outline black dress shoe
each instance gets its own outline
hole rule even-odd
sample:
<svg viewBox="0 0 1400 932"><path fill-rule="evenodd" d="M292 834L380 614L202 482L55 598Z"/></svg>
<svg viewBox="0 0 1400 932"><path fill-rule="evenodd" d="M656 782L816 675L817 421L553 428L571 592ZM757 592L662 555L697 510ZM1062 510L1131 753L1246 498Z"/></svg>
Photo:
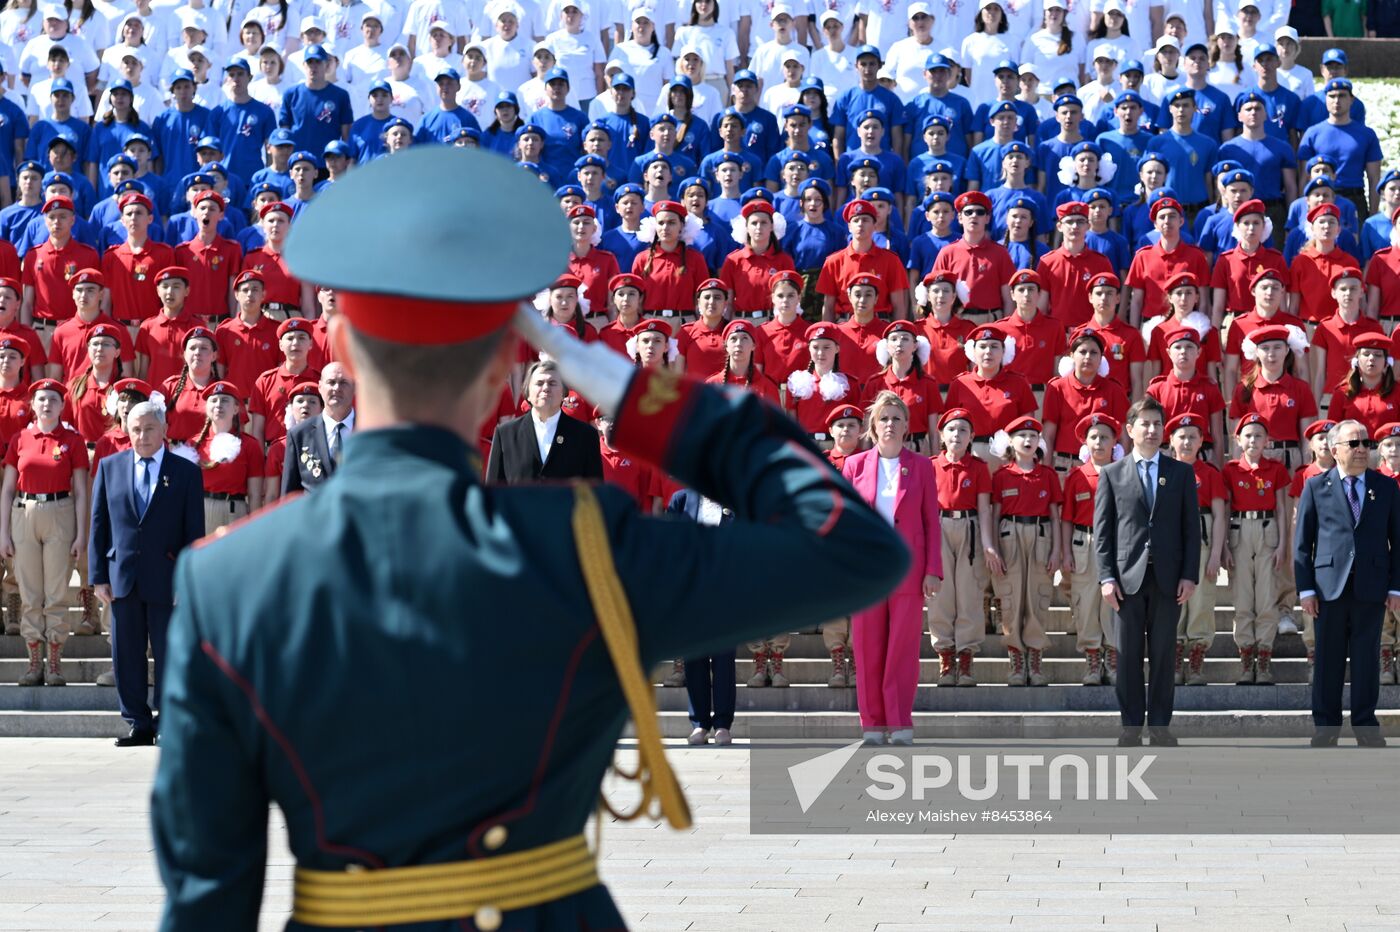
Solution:
<svg viewBox="0 0 1400 932"><path fill-rule="evenodd" d="M1149 729L1148 736L1148 743L1152 746L1174 747L1179 746L1179 740L1165 728L1158 729Z"/></svg>
<svg viewBox="0 0 1400 932"><path fill-rule="evenodd" d="M1387 742L1383 735L1377 733L1375 734L1358 734L1356 738L1358 746L1371 748L1386 747Z"/></svg>
<svg viewBox="0 0 1400 932"><path fill-rule="evenodd" d="M115 746L124 747L153 746L156 742L155 732L150 730L140 730L133 728L128 735L115 740Z"/></svg>
<svg viewBox="0 0 1400 932"><path fill-rule="evenodd" d="M1120 734L1117 740L1117 747L1141 747L1143 743L1141 733L1139 730L1131 728L1125 728Z"/></svg>
<svg viewBox="0 0 1400 932"><path fill-rule="evenodd" d="M1316 734L1310 740L1310 746L1315 748L1332 747L1336 747L1338 743L1338 737L1333 734Z"/></svg>

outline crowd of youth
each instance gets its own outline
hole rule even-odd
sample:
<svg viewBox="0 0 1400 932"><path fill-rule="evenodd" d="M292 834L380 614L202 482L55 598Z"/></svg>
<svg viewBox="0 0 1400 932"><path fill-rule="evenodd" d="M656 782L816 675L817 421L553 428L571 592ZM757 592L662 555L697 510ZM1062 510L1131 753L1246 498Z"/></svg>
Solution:
<svg viewBox="0 0 1400 932"><path fill-rule="evenodd" d="M1011 660L1009 683L1041 686L1047 609L1056 582L1068 589L1086 684L1114 680L1114 630L1093 578L1091 512L1097 471L1119 454L1129 404L1148 396L1160 403L1173 454L1196 469L1204 518L1203 572L1232 571L1241 683L1271 683L1273 641L1296 617L1287 550L1291 502L1304 478L1329 465L1321 416L1360 419L1379 442L1383 470L1400 470L1392 333L1400 311L1400 248L1392 243L1400 172L1388 172L1339 48L1321 56L1321 81L1297 61L1301 35L1396 35L1392 4L1348 2L1082 3L804 3L395 0L146 3L9 0L0 30L0 441L8 447L0 505L0 549L10 560L8 630L62 646L69 561L82 565L88 487L96 460L124 447L123 412L144 399L166 405L169 437L204 467L210 530L276 499L291 476L330 473L335 459L287 449L288 425L320 414L334 294L290 274L281 251L302 206L357 166L419 144L491 148L553 187L574 239L566 273L536 303L550 321L650 365L749 389L787 410L840 467L866 446L880 451L880 469L853 475L896 516L926 468L937 482L918 497L942 544L875 620L824 624L833 684L861 687L862 706L902 706L910 658L894 648L927 604L943 685L969 685L992 606ZM510 417L593 419L591 408L552 378L528 378L526 348L481 444ZM1200 684L1213 631L1213 587L1204 585L1182 613L1177 677ZM610 448L600 420L602 469L650 511L664 510L680 489ZM752 685L785 685L783 635L752 645ZM730 723L732 707L696 722L701 739ZM1394 682L1395 618L1388 619L1382 655ZM84 585L82 632L102 625Z"/></svg>

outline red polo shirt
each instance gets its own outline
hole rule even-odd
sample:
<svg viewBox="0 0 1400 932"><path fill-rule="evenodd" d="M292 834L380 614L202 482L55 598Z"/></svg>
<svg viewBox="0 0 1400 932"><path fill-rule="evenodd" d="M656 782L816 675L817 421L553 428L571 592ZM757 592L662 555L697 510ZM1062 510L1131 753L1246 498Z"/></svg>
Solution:
<svg viewBox="0 0 1400 932"><path fill-rule="evenodd" d="M810 324L799 315L789 325L784 325L775 318L767 321L760 327L766 339L761 362L766 373L780 385L792 371L806 367L809 357L805 336Z"/></svg>
<svg viewBox="0 0 1400 932"><path fill-rule="evenodd" d="M1080 420L1092 414L1105 414L1112 417L1120 423L1124 422L1129 405L1127 393L1119 383L1107 378L1095 377L1089 385L1085 385L1073 374L1063 377L1057 377L1047 384L1044 397L1042 421L1047 424L1052 423L1057 425L1055 452L1077 456L1081 445L1076 435L1076 428Z"/></svg>
<svg viewBox="0 0 1400 932"><path fill-rule="evenodd" d="M1344 391L1334 391L1331 397L1328 414L1329 419L1339 422L1346 419L1354 419L1360 421L1367 427L1368 436L1375 437L1381 426L1397 419L1397 407L1400 403L1400 391L1393 389L1386 395L1379 394L1379 386L1375 389L1362 388L1355 397L1348 397Z"/></svg>
<svg viewBox="0 0 1400 932"><path fill-rule="evenodd" d="M609 448L599 437L604 481L620 487L633 497L639 507L645 511L648 507L656 489L657 484L651 468L640 460L627 454Z"/></svg>
<svg viewBox="0 0 1400 932"><path fill-rule="evenodd" d="M998 468L992 478L992 504L1001 506L1001 516L1049 517L1051 506L1060 504L1063 499L1061 484L1055 472L1047 466L1038 463L1028 471L1022 469L1013 462Z"/></svg>
<svg viewBox="0 0 1400 932"><path fill-rule="evenodd" d="M685 371L689 377L702 381L723 370L726 356L724 348L723 325L711 330L703 320L695 320L683 326L676 338L679 356L685 360Z"/></svg>
<svg viewBox="0 0 1400 932"><path fill-rule="evenodd" d="M705 381L710 384L720 384L747 389L776 405L780 404L778 386L762 372L754 369L751 380L745 380L739 377L731 375L727 378L723 371L711 375Z"/></svg>
<svg viewBox="0 0 1400 932"><path fill-rule="evenodd" d="M986 463L969 451L959 461L952 461L945 452L931 458L937 485L940 510L975 510L978 506L978 495L992 492L991 474Z"/></svg>
<svg viewBox="0 0 1400 932"><path fill-rule="evenodd" d="M181 376L177 373L158 385L166 400L167 435L174 442L192 442L203 428L206 420L205 401L202 395L202 387L196 385L191 378L187 378L184 386L177 398L175 390Z"/></svg>
<svg viewBox="0 0 1400 932"><path fill-rule="evenodd" d="M1163 372L1172 369L1172 363L1165 340L1166 333L1176 330L1177 326L1165 318L1158 318L1156 326L1152 328L1147 354L1148 359L1158 362ZM1221 343L1218 329L1209 326L1200 340L1197 367L1202 368L1209 364L1222 362L1223 358Z"/></svg>
<svg viewBox="0 0 1400 932"><path fill-rule="evenodd" d="M1361 313L1355 322L1347 324L1337 312L1319 323L1314 333L1313 344L1325 353L1326 368L1323 383L1323 393L1332 392L1341 380L1349 373L1354 352L1354 340L1365 333L1380 333L1384 330L1377 321Z"/></svg>
<svg viewBox="0 0 1400 932"><path fill-rule="evenodd" d="M148 239L140 251L136 251L126 242L109 248L102 258L102 271L111 294L111 316L124 323L138 323L159 313L161 306L155 283L156 274L163 269L175 264L175 252L170 246Z"/></svg>
<svg viewBox="0 0 1400 932"><path fill-rule="evenodd" d="M50 361L61 365L63 369L62 379L65 383L86 369L89 365L87 344L93 329L104 324L112 329L119 344L119 356L122 362L128 366L134 361L135 351L127 327L103 312L87 323L75 315L59 324L55 329L48 357ZM31 365L34 361L32 354L28 360Z"/></svg>
<svg viewBox="0 0 1400 932"><path fill-rule="evenodd" d="M99 385L93 375L89 373L80 398L73 382L66 380L69 388L67 411L71 416L71 423L86 442L95 444L110 428L114 420L106 411L106 399L111 380L107 383Z"/></svg>
<svg viewBox="0 0 1400 932"><path fill-rule="evenodd" d="M882 282L875 309L876 315L892 311L891 294L908 290L908 275L897 255L884 247L874 246L864 253L857 252L849 245L827 257L818 276L817 290L821 295L835 297L835 310L838 316L846 316L852 312L847 291L850 281L861 275L873 275Z"/></svg>
<svg viewBox="0 0 1400 932"><path fill-rule="evenodd" d="M670 254L653 244L635 256L630 271L644 279L646 286L643 298L645 311L652 312L670 310L688 313L694 313L696 293L699 287L709 276L709 270L703 255L692 247L683 246Z"/></svg>
<svg viewBox="0 0 1400 932"><path fill-rule="evenodd" d="M1183 272L1195 274L1198 284L1205 286L1211 281L1211 268L1203 251L1192 245L1180 243L1170 252L1165 251L1160 240L1136 251L1130 266L1125 285L1144 291L1141 315L1143 320L1166 315L1168 311L1163 285L1174 276Z"/></svg>
<svg viewBox="0 0 1400 932"><path fill-rule="evenodd" d="M1016 353L1006 369L1025 376L1032 385L1043 385L1056 375L1056 359L1066 353L1066 335L1064 322L1038 312L1029 320L1025 320L1018 314L1013 314L1000 321L998 325L1015 340Z"/></svg>
<svg viewBox="0 0 1400 932"><path fill-rule="evenodd" d="M1115 317L1106 327L1090 323L1086 329L1097 334L1105 343L1104 355L1109 365L1109 378L1117 382L1126 390L1131 390L1131 364L1146 362L1146 348L1140 332L1121 318Z"/></svg>
<svg viewBox="0 0 1400 932"><path fill-rule="evenodd" d="M974 372L967 372L960 375L951 383L945 400L945 408L965 407L972 413L974 437L990 436L1019 416L1036 414L1037 404L1029 383L1024 376L1003 369L990 379L983 379Z"/></svg>
<svg viewBox="0 0 1400 932"><path fill-rule="evenodd" d="M175 247L175 264L186 267L190 274L190 291L186 306L190 313L205 317L222 319L229 314L230 306L231 282L239 272L243 257L238 243L216 236L211 244L205 245L198 237ZM297 297L285 303L300 304L299 283ZM268 297L269 301L278 300Z"/></svg>
<svg viewBox="0 0 1400 932"><path fill-rule="evenodd" d="M35 423L14 434L9 443L4 460L6 466L14 467L18 470L17 490L29 494L52 494L72 491L74 487L74 472L90 468L84 440L77 432L60 424L53 432L41 432Z"/></svg>
<svg viewBox="0 0 1400 932"><path fill-rule="evenodd" d="M828 435L827 417L835 407L848 404L860 405L859 386L846 373L836 372L831 376L844 388L839 397L828 399L823 397L819 384L814 386L811 395L806 398L799 398L789 390L784 395L786 409L805 431L813 436L820 435L824 440Z"/></svg>
<svg viewBox="0 0 1400 932"><path fill-rule="evenodd" d="M781 271L795 271L793 260L787 253L772 248L765 254L755 254L750 246L745 246L729 253L722 264L718 276L730 289L734 296L732 304L735 312L739 314L769 310L772 306L769 280L774 273Z"/></svg>
<svg viewBox="0 0 1400 932"><path fill-rule="evenodd" d="M215 332L218 349L218 361L226 379L234 384L246 395L251 392L259 375L278 366L282 358L277 333L278 323L268 316L260 316L255 324L249 325L236 316L219 324Z"/></svg>
<svg viewBox="0 0 1400 932"><path fill-rule="evenodd" d="M1326 471L1315 461L1295 473L1290 483L1288 495L1292 498L1299 498L1303 492L1303 487L1307 480ZM1222 497L1224 497L1222 489Z"/></svg>
<svg viewBox="0 0 1400 932"><path fill-rule="evenodd" d="M265 301L269 304L284 304L298 307L302 304L301 283L289 270L281 254L276 253L264 246L249 252L243 257L240 271L256 271L262 275L265 285ZM310 308L302 311L309 312Z"/></svg>
<svg viewBox="0 0 1400 932"><path fill-rule="evenodd" d="M868 407L881 391L892 391L899 395L909 409L909 434L921 434L937 432L937 416L944 409L937 385L933 380L915 370L903 378L896 378L888 367L863 383L861 407Z"/></svg>
<svg viewBox="0 0 1400 932"><path fill-rule="evenodd" d="M1179 415L1189 413L1198 415L1208 423L1213 414L1224 411L1226 406L1221 392L1217 384L1206 377L1198 376L1188 381L1181 381L1172 371L1153 379L1147 389L1147 394L1155 398L1166 411L1165 422ZM1216 437L1212 441L1219 443L1223 439Z"/></svg>
<svg viewBox="0 0 1400 932"><path fill-rule="evenodd" d="M635 327L631 328L624 326L619 319L614 319L597 330L598 340L622 355L627 356L626 344L635 331ZM639 317L637 327L646 319Z"/></svg>
<svg viewBox="0 0 1400 932"><path fill-rule="evenodd" d="M240 453L229 463L213 462L210 451L215 434L211 433L197 448L201 464L206 464L202 470L204 493L247 495L249 483L261 480L264 467L264 458L261 446L253 439L245 435L236 435L240 442Z"/></svg>
<svg viewBox="0 0 1400 932"><path fill-rule="evenodd" d="M291 374L282 364L262 374L255 382L250 401L249 413L263 416L265 420L264 435L265 442L270 443L285 436L286 428L284 421L285 413L290 401L290 391L301 382L319 382L320 372L308 366L301 373Z"/></svg>
<svg viewBox="0 0 1400 932"><path fill-rule="evenodd" d="M935 316L930 315L922 319L923 335L928 338L930 345L930 357L927 369L938 384L946 386L959 375L967 371L970 364L965 349L966 336L975 328L972 322L956 316L950 318L947 323L940 323Z"/></svg>
<svg viewBox="0 0 1400 932"><path fill-rule="evenodd" d="M1251 466L1241 458L1226 462L1223 471L1223 477L1230 499L1231 511L1262 511L1273 512L1277 504L1276 496L1281 491L1287 492L1290 482L1289 472L1281 462L1263 457L1257 466Z"/></svg>
<svg viewBox="0 0 1400 932"><path fill-rule="evenodd" d="M1299 316L1308 321L1321 321L1337 312L1337 304L1331 293L1331 277L1336 271L1347 268L1360 270L1360 266L1356 259L1338 246L1325 255L1318 252L1312 244L1302 248L1291 264L1291 283L1288 291L1299 295L1298 308Z"/></svg>
<svg viewBox="0 0 1400 932"><path fill-rule="evenodd" d="M837 325L837 329L846 337L846 341L840 345L838 358L841 371L847 373L858 383L863 383L880 371L880 366L875 355L875 347L883 338L883 332L889 323L873 317L868 323L861 324L852 316Z"/></svg>
<svg viewBox="0 0 1400 932"><path fill-rule="evenodd" d="M1203 516L1209 516L1211 507L1215 501L1226 500L1228 497L1221 472L1212 464L1203 460L1198 457L1193 463L1198 497L1198 505Z"/></svg>
<svg viewBox="0 0 1400 932"><path fill-rule="evenodd" d="M161 385L168 377L179 373L184 366L183 353L183 342L188 331L201 323L185 312L172 319L163 312L142 322L138 330L134 351L150 360L144 380L153 386Z"/></svg>
<svg viewBox="0 0 1400 932"><path fill-rule="evenodd" d="M1067 328L1076 327L1092 318L1093 310L1089 302L1088 283L1096 274L1115 273L1110 260L1101 253L1086 248L1074 256L1061 247L1044 255L1038 262L1037 271L1049 296L1048 313Z"/></svg>
<svg viewBox="0 0 1400 932"><path fill-rule="evenodd" d="M73 316L76 312L69 281L78 271L88 268L97 269L101 267L101 260L96 251L73 238L61 249L54 248L51 240L47 239L27 253L23 262L22 285L36 289L33 310L35 320L63 320Z"/></svg>
<svg viewBox="0 0 1400 932"><path fill-rule="evenodd" d="M989 237L985 237L979 244L971 245L964 239L959 239L942 248L937 254L932 270L952 272L969 287L969 297L965 307L978 310L1001 309L1003 305L1001 288L1007 284L1017 268L1008 251Z"/></svg>
<svg viewBox="0 0 1400 932"><path fill-rule="evenodd" d="M1317 417L1318 411L1317 403L1308 384L1297 377L1285 374L1276 382L1264 382L1262 371L1246 402L1244 382L1237 385L1230 406L1229 417L1236 421L1251 413L1258 413L1265 418L1270 440L1279 441L1301 441L1301 419Z"/></svg>
<svg viewBox="0 0 1400 932"><path fill-rule="evenodd" d="M585 295L590 304L589 315L607 314L608 282L621 271L614 253L593 247L585 256L579 257L571 249L568 255L567 273L580 277L586 289Z"/></svg>
<svg viewBox="0 0 1400 932"><path fill-rule="evenodd" d="M1223 350L1224 354L1239 357L1241 378L1252 371L1256 363L1242 357L1243 340L1254 330L1266 325L1285 326L1290 325L1298 327L1306 332L1303 320L1289 313L1279 310L1270 317L1266 318L1260 315L1257 309L1253 309L1253 302L1251 297L1250 311L1234 318L1227 331ZM1380 325L1375 325L1378 331Z"/></svg>
<svg viewBox="0 0 1400 932"><path fill-rule="evenodd" d="M6 240L0 240L0 277L4 277L19 280L22 274L22 266L15 247Z"/></svg>
<svg viewBox="0 0 1400 932"><path fill-rule="evenodd" d="M1099 472L1093 465L1085 463L1071 471L1066 477L1064 486L1062 519L1076 525L1092 527L1094 518L1095 497L1099 480Z"/></svg>
<svg viewBox="0 0 1400 932"><path fill-rule="evenodd" d="M29 394L27 381L23 381L11 390L0 389L0 442L8 444L9 440L32 421L33 413L29 406Z"/></svg>
<svg viewBox="0 0 1400 932"><path fill-rule="evenodd" d="M1365 285L1379 289L1379 316L1383 318L1400 317L1400 250L1390 245L1377 251L1372 257L1365 271Z"/></svg>
<svg viewBox="0 0 1400 932"><path fill-rule="evenodd" d="M1283 255L1277 251L1266 247L1261 247L1252 254L1246 253L1237 246L1219 255L1216 260L1210 281L1210 287L1226 291L1226 312L1235 314L1252 309L1255 303L1251 288L1251 284L1255 276L1267 269L1275 270L1286 287L1290 278L1290 273Z"/></svg>

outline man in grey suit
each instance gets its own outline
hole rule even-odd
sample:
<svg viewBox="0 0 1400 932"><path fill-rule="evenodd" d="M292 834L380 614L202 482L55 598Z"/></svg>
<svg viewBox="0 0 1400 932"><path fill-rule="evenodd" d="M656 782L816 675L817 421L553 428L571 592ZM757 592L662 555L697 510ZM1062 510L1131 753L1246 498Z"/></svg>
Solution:
<svg viewBox="0 0 1400 932"><path fill-rule="evenodd" d="M355 384L347 368L341 362L331 361L322 369L318 389L324 404L322 413L288 429L281 491L282 495L314 489L334 473L339 464L342 445L354 429L354 412Z"/></svg>
<svg viewBox="0 0 1400 932"><path fill-rule="evenodd" d="M1101 470L1095 501L1094 539L1103 599L1115 611L1119 648L1116 688L1123 728L1118 746L1141 746L1144 716L1152 745L1174 746L1178 740L1168 731L1173 709L1175 640L1180 607L1189 599L1198 584L1201 529L1194 469L1160 453L1164 430L1164 411L1157 401L1149 397L1136 402L1127 412L1128 433L1134 448L1129 455ZM1151 663L1150 692L1145 695L1143 668L1144 646Z"/></svg>
<svg viewBox="0 0 1400 932"><path fill-rule="evenodd" d="M1360 747L1385 747L1375 712L1380 693L1379 662L1381 628L1385 610L1400 611L1400 489L1386 476L1367 467L1372 444L1362 423L1346 419L1330 429L1328 439L1337 467L1307 480L1299 502L1294 547L1294 566L1302 608L1316 618L1316 661L1312 695L1312 711L1316 732L1311 741L1313 747L1336 747L1342 723L1342 694L1347 659L1351 660L1351 726Z"/></svg>

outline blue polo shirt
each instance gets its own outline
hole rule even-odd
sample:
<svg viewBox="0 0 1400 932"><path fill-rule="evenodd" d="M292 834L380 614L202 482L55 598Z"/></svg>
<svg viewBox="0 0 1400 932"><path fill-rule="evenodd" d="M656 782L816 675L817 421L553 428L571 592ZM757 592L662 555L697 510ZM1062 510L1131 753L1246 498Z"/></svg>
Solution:
<svg viewBox="0 0 1400 932"><path fill-rule="evenodd" d="M285 92L278 116L278 125L291 131L297 150L306 150L319 155L329 142L342 139L342 133L354 123L353 110L348 92L338 85L329 84L318 90L314 90L304 83L293 86Z"/></svg>
<svg viewBox="0 0 1400 932"><path fill-rule="evenodd" d="M224 155L223 160L231 173L247 179L263 167L263 155L267 139L276 126L277 118L271 107L261 101L250 99L242 104L226 101L213 111L217 120L217 132Z"/></svg>
<svg viewBox="0 0 1400 932"><path fill-rule="evenodd" d="M882 145L885 150L893 150L891 131L895 125L907 128L908 120L903 103L895 93L877 85L872 91L865 91L858 85L840 93L832 103L828 119L833 126L844 126L846 131L845 145L848 150L858 148L860 143L857 131L859 117L868 109L883 109L886 114L886 122ZM922 144L920 140L914 140L916 145ZM917 154L917 149L910 153Z"/></svg>
<svg viewBox="0 0 1400 932"><path fill-rule="evenodd" d="M153 139L156 147L151 157L161 159L163 178L169 183L176 183L185 176L197 170L196 146L199 139L206 135L213 135L218 123L210 110L196 104L187 112L182 112L174 107L168 108L156 117L152 125Z"/></svg>
<svg viewBox="0 0 1400 932"><path fill-rule="evenodd" d="M1039 114L1033 105L1023 100L1016 99L1012 101L1020 117L1020 122L1013 135L1015 139L1026 142L1035 142L1040 123ZM993 129L989 119L992 107L1000 105L1001 101L981 103L975 110L970 130L988 137L993 136Z"/></svg>
<svg viewBox="0 0 1400 932"><path fill-rule="evenodd" d="M1217 151L1217 158L1221 160L1230 159L1238 161L1255 175L1255 197L1267 201L1275 200L1283 197L1282 171L1287 168L1296 169L1296 158L1291 146L1287 142L1267 134L1263 140L1253 141L1237 136L1222 144Z"/></svg>
<svg viewBox="0 0 1400 932"><path fill-rule="evenodd" d="M817 177L832 183L835 177L835 164L830 156L824 151L812 149L803 150L809 166L809 177ZM768 159L762 179L781 185L782 181L781 170L786 158L795 150L785 146Z"/></svg>
<svg viewBox="0 0 1400 932"><path fill-rule="evenodd" d="M965 181L971 179L973 163L960 156L949 153L936 157L927 151L912 159L905 174L906 182L903 193L913 196L920 202L926 194L924 183L934 161L946 161L952 166L955 190L961 190L965 185ZM1000 178L993 184L983 184L982 189L1000 184Z"/></svg>
<svg viewBox="0 0 1400 932"><path fill-rule="evenodd" d="M609 154L610 165L618 169L625 175L633 160L647 150L650 145L650 119L634 108L630 115L607 114L599 119L607 128L612 144Z"/></svg>
<svg viewBox="0 0 1400 932"><path fill-rule="evenodd" d="M935 96L927 91L923 91L914 97L904 109L904 122L909 131L911 143L910 152L911 158L927 151L927 146L923 138L922 127L924 120L935 115L946 117L951 121L946 148L948 152L966 157L969 152L966 135L979 131L980 124L976 122L975 113L969 101L959 93L950 91L941 97Z"/></svg>
<svg viewBox="0 0 1400 932"><path fill-rule="evenodd" d="M24 156L25 160L36 160L46 167L51 167L48 158L48 148L53 139L61 135L67 135L77 140L77 154L80 159L87 147L91 129L87 122L71 116L69 119L60 123L50 119L41 119L29 128ZM190 159L193 163L193 147L191 143Z"/></svg>
<svg viewBox="0 0 1400 932"><path fill-rule="evenodd" d="M1106 187L1121 199L1131 198L1134 194L1138 180L1136 165L1138 161L1146 152L1154 136L1149 133L1141 131L1131 136L1125 135L1120 129L1114 128L1101 133L1095 141L1106 153L1112 156L1117 167L1114 177Z"/></svg>
<svg viewBox="0 0 1400 932"><path fill-rule="evenodd" d="M530 121L543 128L546 134L541 160L543 165L553 178L561 179L572 175L572 165L582 153L582 140L589 122L585 114L577 108L568 106L557 112L547 107L536 111Z"/></svg>
<svg viewBox="0 0 1400 932"><path fill-rule="evenodd" d="M0 97L0 177L14 178L12 154L16 151L15 143L28 139L31 129L27 117L21 108L8 98Z"/></svg>
<svg viewBox="0 0 1400 932"><path fill-rule="evenodd" d="M1336 185L1340 188L1363 188L1367 183L1365 172L1367 162L1382 162L1382 154L1377 134L1364 124L1353 121L1345 125L1339 126L1324 122L1312 126L1304 132L1298 148L1298 161L1305 163L1314 156L1319 154L1329 156L1336 166Z"/></svg>
<svg viewBox="0 0 1400 932"><path fill-rule="evenodd" d="M1203 205L1209 200L1209 190L1206 183L1206 174L1210 166L1216 161L1217 143L1203 132L1195 131L1188 135L1181 135L1172 130L1167 130L1153 140L1148 147L1148 152L1159 153L1168 164L1167 186L1173 188L1184 206Z"/></svg>
<svg viewBox="0 0 1400 932"><path fill-rule="evenodd" d="M447 136L464 127L480 131L480 126L474 115L460 105L450 110L445 110L439 107L426 114L416 129L414 136L415 142L419 144L441 144Z"/></svg>

